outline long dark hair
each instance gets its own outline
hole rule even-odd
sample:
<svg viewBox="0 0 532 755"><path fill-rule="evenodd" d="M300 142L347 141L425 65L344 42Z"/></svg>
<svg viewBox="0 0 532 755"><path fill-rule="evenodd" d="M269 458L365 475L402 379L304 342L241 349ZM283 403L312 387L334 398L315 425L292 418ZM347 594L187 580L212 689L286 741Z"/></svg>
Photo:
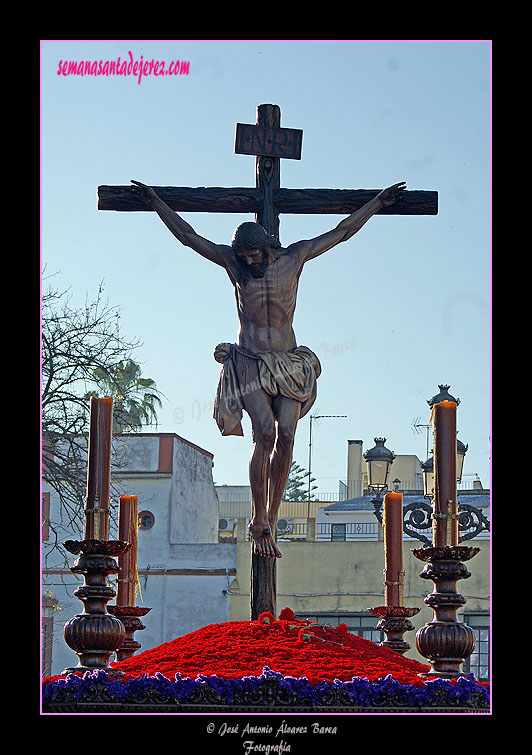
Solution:
<svg viewBox="0 0 532 755"><path fill-rule="evenodd" d="M280 248L281 244L275 236L269 235L261 225L255 222L244 222L235 229L232 240L232 247L236 256L238 272L238 280L243 286L247 283L250 277L262 277L266 270L268 263L268 252L269 248ZM250 270L250 266L240 260L238 254L241 251L254 249L262 250L263 254L261 263L259 263Z"/></svg>
<svg viewBox="0 0 532 755"><path fill-rule="evenodd" d="M253 222L244 222L235 229L232 239L232 247L235 253L245 249L264 249L268 247L277 248L281 247L279 240L274 236L268 234L264 228L259 223Z"/></svg>

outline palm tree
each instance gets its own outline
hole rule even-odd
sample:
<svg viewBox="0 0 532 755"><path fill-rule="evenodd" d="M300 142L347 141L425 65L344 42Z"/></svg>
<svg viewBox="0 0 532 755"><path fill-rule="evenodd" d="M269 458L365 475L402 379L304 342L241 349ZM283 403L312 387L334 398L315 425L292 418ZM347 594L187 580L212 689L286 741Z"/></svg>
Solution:
<svg viewBox="0 0 532 755"><path fill-rule="evenodd" d="M113 397L113 432L118 433L126 431L137 431L147 424L157 424L157 417L156 410L162 406L161 393L157 388L154 380L142 377L140 365L129 359L118 362L114 367L106 369L98 367L93 372L93 377L100 390L88 393L87 396L107 395Z"/></svg>

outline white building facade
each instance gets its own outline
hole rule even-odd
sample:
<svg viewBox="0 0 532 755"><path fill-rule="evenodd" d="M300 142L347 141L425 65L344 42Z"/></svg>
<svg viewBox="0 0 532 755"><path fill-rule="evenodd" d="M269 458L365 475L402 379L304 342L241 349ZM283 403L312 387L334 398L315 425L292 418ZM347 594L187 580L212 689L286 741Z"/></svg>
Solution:
<svg viewBox="0 0 532 755"><path fill-rule="evenodd" d="M135 632L135 639L141 643L141 652L207 625L229 620L228 585L236 573L236 544L218 542L219 508L212 477L213 455L173 433L120 435L113 438L113 460L120 459L112 469L113 503L117 504L118 495L137 495L140 521L137 557L140 588L136 604L152 609L142 620L146 629ZM58 674L77 663L75 653L66 644L63 637L63 625L83 609L83 604L73 593L83 582L82 578L71 573L57 549L50 548L50 529L46 524L60 521L59 501L53 491L43 484L43 557L42 570L43 592L43 675ZM80 533L62 530L60 540L81 539ZM116 505L114 519L110 527L110 539L117 538Z"/></svg>

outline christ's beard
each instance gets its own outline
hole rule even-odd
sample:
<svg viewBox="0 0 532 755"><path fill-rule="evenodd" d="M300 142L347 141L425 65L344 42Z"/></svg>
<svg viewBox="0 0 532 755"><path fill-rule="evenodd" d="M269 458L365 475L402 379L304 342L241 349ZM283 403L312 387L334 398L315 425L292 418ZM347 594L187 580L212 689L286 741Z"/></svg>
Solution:
<svg viewBox="0 0 532 755"><path fill-rule="evenodd" d="M249 266L249 271L254 278L261 278L264 276L268 266L268 260L258 263L254 263Z"/></svg>
<svg viewBox="0 0 532 755"><path fill-rule="evenodd" d="M243 262L239 261L239 272L238 279L244 286L248 281L250 276L256 279L261 278L265 275L268 265L268 253L266 250L263 254L262 262L249 265Z"/></svg>

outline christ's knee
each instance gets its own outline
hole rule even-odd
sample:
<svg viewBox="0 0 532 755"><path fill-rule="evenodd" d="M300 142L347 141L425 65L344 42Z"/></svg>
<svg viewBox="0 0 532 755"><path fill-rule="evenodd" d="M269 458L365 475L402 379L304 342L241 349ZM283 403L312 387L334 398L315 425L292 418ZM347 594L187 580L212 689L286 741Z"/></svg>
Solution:
<svg viewBox="0 0 532 755"><path fill-rule="evenodd" d="M293 448L295 435L295 428L291 425L285 425L279 424L277 431L276 448L280 454L285 455L291 452Z"/></svg>
<svg viewBox="0 0 532 755"><path fill-rule="evenodd" d="M268 422L258 424L253 427L253 439L256 444L261 446L269 452L273 449L276 435L274 423L272 419L272 423Z"/></svg>

